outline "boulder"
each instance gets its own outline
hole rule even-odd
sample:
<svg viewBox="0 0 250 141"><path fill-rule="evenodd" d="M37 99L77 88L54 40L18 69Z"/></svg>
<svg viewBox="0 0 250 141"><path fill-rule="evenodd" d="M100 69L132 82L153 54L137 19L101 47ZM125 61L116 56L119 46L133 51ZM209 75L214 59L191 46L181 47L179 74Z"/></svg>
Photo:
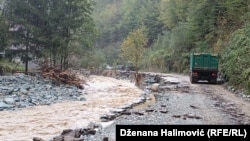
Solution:
<svg viewBox="0 0 250 141"><path fill-rule="evenodd" d="M159 85L161 84L157 83L153 83L155 84L152 84L150 89L154 92L158 92L159 90Z"/></svg>

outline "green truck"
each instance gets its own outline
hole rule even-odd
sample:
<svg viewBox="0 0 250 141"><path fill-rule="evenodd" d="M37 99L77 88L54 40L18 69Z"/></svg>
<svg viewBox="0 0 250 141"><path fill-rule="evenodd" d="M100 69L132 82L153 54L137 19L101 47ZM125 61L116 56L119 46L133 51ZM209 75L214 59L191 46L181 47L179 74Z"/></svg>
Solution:
<svg viewBox="0 0 250 141"><path fill-rule="evenodd" d="M190 57L190 70L189 74L191 83L195 83L199 81L200 80L206 80L210 83L217 83L218 64L218 56L217 54L203 53L192 53Z"/></svg>

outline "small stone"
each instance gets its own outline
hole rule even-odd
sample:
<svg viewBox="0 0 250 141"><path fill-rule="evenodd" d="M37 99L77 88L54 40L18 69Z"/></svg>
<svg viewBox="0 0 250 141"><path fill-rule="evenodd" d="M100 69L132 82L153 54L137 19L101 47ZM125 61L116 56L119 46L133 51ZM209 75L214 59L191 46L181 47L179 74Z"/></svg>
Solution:
<svg viewBox="0 0 250 141"><path fill-rule="evenodd" d="M33 140L34 141L46 141L42 139L43 138L34 137Z"/></svg>
<svg viewBox="0 0 250 141"><path fill-rule="evenodd" d="M64 141L64 137L62 136L57 136L59 137L54 137L52 141Z"/></svg>
<svg viewBox="0 0 250 141"><path fill-rule="evenodd" d="M103 140L104 141L108 141L108 137L104 137Z"/></svg>
<svg viewBox="0 0 250 141"><path fill-rule="evenodd" d="M77 138L70 136L65 136L63 140L64 141L84 141L84 139Z"/></svg>
<svg viewBox="0 0 250 141"><path fill-rule="evenodd" d="M80 97L79 100L82 101L86 101L86 98L82 97Z"/></svg>
<svg viewBox="0 0 250 141"><path fill-rule="evenodd" d="M64 135L69 133L73 131L72 129L66 129L62 131L61 135Z"/></svg>

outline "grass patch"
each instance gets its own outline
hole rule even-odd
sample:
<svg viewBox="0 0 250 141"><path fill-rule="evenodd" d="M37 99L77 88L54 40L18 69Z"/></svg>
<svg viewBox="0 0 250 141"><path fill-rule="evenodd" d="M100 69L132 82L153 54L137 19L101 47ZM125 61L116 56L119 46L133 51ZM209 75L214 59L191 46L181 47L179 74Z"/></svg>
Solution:
<svg viewBox="0 0 250 141"><path fill-rule="evenodd" d="M4 59L0 59L0 73L7 73L20 72L24 72L25 69L24 66L21 65L16 63L10 62L8 60Z"/></svg>

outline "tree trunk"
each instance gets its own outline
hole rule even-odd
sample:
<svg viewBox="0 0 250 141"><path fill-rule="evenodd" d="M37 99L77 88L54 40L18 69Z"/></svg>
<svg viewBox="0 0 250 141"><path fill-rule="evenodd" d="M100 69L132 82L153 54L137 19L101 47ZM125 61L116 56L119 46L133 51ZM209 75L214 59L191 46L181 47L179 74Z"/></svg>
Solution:
<svg viewBox="0 0 250 141"><path fill-rule="evenodd" d="M24 60L25 64L25 74L28 74L28 67L29 55L28 57L29 53L29 32L27 32L26 39L26 44L25 42L26 46L25 55L24 59L26 60Z"/></svg>

